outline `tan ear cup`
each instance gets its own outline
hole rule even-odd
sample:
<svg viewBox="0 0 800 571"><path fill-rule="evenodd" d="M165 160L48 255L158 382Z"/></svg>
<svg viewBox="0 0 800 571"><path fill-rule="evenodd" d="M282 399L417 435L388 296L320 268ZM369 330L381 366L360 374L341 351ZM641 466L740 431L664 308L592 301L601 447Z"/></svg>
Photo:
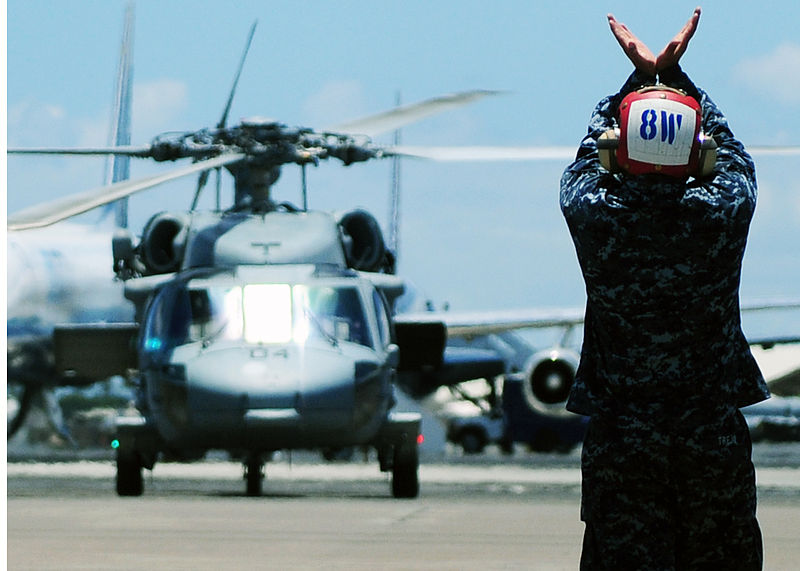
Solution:
<svg viewBox="0 0 800 571"><path fill-rule="evenodd" d="M700 145L697 171L699 176L705 177L713 173L717 156L717 145L712 136L705 136L702 132L699 136Z"/></svg>
<svg viewBox="0 0 800 571"><path fill-rule="evenodd" d="M597 145L600 163L606 170L612 173L620 172L616 157L616 153L619 143L619 129L609 129L598 138Z"/></svg>

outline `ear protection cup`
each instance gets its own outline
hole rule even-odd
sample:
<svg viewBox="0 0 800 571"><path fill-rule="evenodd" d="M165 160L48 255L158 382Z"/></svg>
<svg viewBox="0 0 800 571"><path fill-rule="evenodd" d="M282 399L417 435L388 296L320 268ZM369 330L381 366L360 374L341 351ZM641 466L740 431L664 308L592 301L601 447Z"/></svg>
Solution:
<svg viewBox="0 0 800 571"><path fill-rule="evenodd" d="M609 129L601 135L597 141L597 146L600 163L603 168L612 173L617 173L623 170L619 165L617 158L617 150L619 146L620 129ZM693 176L702 177L708 176L713 173L717 156L717 145L713 138L700 133L698 138L699 140L699 150L697 162L697 168Z"/></svg>
<svg viewBox="0 0 800 571"><path fill-rule="evenodd" d="M606 170L612 173L620 172L620 168L617 161L616 152L619 145L619 129L610 129L603 133L597 141L597 145L600 163Z"/></svg>
<svg viewBox="0 0 800 571"><path fill-rule="evenodd" d="M699 138L700 142L697 173L697 176L704 177L712 174L715 166L717 155L717 145L713 138L705 135L701 133Z"/></svg>

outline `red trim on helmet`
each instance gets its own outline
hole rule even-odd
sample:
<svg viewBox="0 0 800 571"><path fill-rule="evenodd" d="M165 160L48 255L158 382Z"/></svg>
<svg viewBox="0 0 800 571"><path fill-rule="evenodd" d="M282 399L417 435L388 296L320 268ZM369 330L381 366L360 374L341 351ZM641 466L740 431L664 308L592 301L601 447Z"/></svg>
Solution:
<svg viewBox="0 0 800 571"><path fill-rule="evenodd" d="M701 107L695 99L677 90L664 86L654 86L628 94L620 104L619 113L620 132L619 145L616 151L617 162L622 169L631 174L661 174L684 178L695 172L698 166L700 147L699 137L701 126ZM671 142L675 127L675 118L659 108L659 102L665 100L673 101L689 108L689 113L694 115L694 123L690 149L687 160L681 164L670 164L670 161L665 159L666 164L658 161L647 161L635 160L629 156L628 133L629 127L635 129L633 136L640 136L644 138L645 134L652 138L657 137L662 141ZM630 117L631 106L636 102L653 100L653 114L646 117L652 124L644 125L646 119L644 114L640 117ZM670 119L673 131L668 135L664 129L668 124L666 118ZM690 127L690 123L685 125L681 122L679 128ZM687 121L691 123L692 117L687 117Z"/></svg>

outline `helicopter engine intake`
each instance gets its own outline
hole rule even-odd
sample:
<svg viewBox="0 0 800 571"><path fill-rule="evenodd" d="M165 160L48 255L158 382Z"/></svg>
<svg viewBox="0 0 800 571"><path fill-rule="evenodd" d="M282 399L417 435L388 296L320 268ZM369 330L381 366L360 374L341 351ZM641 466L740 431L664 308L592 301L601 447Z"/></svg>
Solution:
<svg viewBox="0 0 800 571"><path fill-rule="evenodd" d="M166 273L176 271L180 269L185 247L187 230L189 223L186 215L166 212L162 212L153 216L145 226L140 245L140 252L143 261L149 273Z"/></svg>
<svg viewBox="0 0 800 571"><path fill-rule="evenodd" d="M379 271L384 265L387 253L381 229L376 219L369 213L363 210L354 210L341 217L339 223L343 236L343 242L348 266L356 270L372 272Z"/></svg>
<svg viewBox="0 0 800 571"><path fill-rule="evenodd" d="M565 404L573 384L579 360L579 355L573 351L561 347L557 347L535 353L526 363L524 375L523 390L527 403L535 410L550 415L560 416L571 414L565 409Z"/></svg>

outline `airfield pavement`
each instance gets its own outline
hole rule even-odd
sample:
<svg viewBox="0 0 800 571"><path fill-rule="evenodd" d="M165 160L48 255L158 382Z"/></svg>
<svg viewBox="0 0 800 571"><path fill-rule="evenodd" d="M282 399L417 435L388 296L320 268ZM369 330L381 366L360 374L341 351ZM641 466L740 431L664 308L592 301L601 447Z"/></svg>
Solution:
<svg viewBox="0 0 800 571"><path fill-rule="evenodd" d="M461 457L425 462L420 467L421 493L416 500L393 500L388 479L373 462L323 464L304 456L282 458L268 465L263 497L245 497L240 464L221 460L192 464L158 464L152 473L146 472L143 498L118 498L114 492L114 465L109 459L53 462L9 457L7 468L7 558L9 569L213 569L250 567L277 569L578 569L583 525L579 520L580 478L577 453L564 457L544 455ZM797 444L757 447L755 454L759 487L759 517L765 541L765 570L795 570L800 557L800 461Z"/></svg>

